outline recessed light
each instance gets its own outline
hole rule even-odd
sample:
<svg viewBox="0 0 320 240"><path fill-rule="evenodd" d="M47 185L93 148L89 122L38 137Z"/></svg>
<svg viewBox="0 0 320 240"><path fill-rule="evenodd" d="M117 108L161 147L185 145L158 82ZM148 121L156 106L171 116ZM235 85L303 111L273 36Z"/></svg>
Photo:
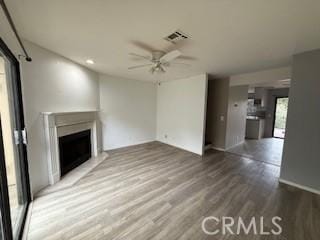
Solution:
<svg viewBox="0 0 320 240"><path fill-rule="evenodd" d="M92 64L90 65L94 64L94 61L91 59L87 59L86 62L88 64Z"/></svg>

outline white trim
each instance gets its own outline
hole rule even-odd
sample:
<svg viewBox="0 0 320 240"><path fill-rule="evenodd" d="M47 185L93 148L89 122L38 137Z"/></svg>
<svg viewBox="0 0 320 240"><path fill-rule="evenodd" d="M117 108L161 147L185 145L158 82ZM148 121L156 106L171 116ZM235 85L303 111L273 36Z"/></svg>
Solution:
<svg viewBox="0 0 320 240"><path fill-rule="evenodd" d="M211 148L218 151L222 151L225 152L226 150L222 148L211 146Z"/></svg>
<svg viewBox="0 0 320 240"><path fill-rule="evenodd" d="M208 75L209 74L205 73L206 78L205 87L204 105L203 108L203 120L202 127L203 125L202 134L202 152L201 156L204 155L205 150L205 142L206 128L207 112L208 90Z"/></svg>
<svg viewBox="0 0 320 240"><path fill-rule="evenodd" d="M233 148L245 143L245 140L242 141L236 144L231 146L231 147L226 148L225 151L227 151Z"/></svg>
<svg viewBox="0 0 320 240"><path fill-rule="evenodd" d="M127 145L120 146L108 148L103 150L103 151L107 151L119 149L123 148L128 147L139 145L153 142L157 141L155 138L154 140L150 140L142 141Z"/></svg>
<svg viewBox="0 0 320 240"><path fill-rule="evenodd" d="M156 140L156 142L162 143L178 149L194 154L198 155L199 156L203 156L203 155L197 152L192 151L181 146L170 144L172 143L168 143L160 140Z"/></svg>
<svg viewBox="0 0 320 240"><path fill-rule="evenodd" d="M314 193L320 195L320 191L312 188L301 185L293 182L289 181L279 178L279 182L282 183L298 188L306 191Z"/></svg>
<svg viewBox="0 0 320 240"><path fill-rule="evenodd" d="M92 157L98 157L98 135L97 131L98 113L97 109L92 111L78 112L43 112L44 130L45 136L48 167L49 181L50 185L57 183L61 178L60 166L59 149L58 138L68 134L82 131L86 129L91 129L91 139Z"/></svg>

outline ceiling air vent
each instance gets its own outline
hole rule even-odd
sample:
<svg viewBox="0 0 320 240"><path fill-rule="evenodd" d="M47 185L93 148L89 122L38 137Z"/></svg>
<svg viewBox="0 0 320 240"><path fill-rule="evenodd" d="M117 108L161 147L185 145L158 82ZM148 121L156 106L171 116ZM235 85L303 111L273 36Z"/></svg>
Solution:
<svg viewBox="0 0 320 240"><path fill-rule="evenodd" d="M168 36L164 38L166 40L170 42L175 44L176 43L178 42L189 38L186 34L179 30L176 31Z"/></svg>

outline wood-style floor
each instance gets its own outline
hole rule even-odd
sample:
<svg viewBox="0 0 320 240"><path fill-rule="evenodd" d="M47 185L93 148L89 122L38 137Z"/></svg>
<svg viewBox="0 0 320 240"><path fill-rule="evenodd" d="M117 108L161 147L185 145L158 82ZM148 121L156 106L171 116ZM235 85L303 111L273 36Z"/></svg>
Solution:
<svg viewBox="0 0 320 240"><path fill-rule="evenodd" d="M254 160L261 161L266 163L273 164L279 166L281 165L282 156L284 140L283 139L275 138L261 138L263 139L256 140L250 139L246 139L245 142L230 149L228 149L228 152L240 155Z"/></svg>
<svg viewBox="0 0 320 240"><path fill-rule="evenodd" d="M139 240L152 239L198 239L275 239L298 240L320 240L320 197L314 194L295 189L290 189L283 185L278 185L279 167L243 158L233 154L224 153L211 150L203 157L156 142L112 151L109 157L73 186L35 199L30 222L28 239L32 240L57 239L66 239L70 240L81 239L135 239ZM271 217L278 216L282 218L283 235L279 236L243 235L221 235L209 236L201 231L201 221L208 216L220 217L224 216L241 217L247 221L253 216L258 218L264 216L266 229L271 229Z"/></svg>

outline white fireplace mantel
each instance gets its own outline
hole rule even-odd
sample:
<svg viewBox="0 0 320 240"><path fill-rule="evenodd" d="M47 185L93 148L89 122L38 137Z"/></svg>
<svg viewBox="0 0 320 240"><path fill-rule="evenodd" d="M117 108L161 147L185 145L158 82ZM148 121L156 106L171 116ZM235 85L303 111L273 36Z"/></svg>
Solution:
<svg viewBox="0 0 320 240"><path fill-rule="evenodd" d="M43 117L44 121L44 127L46 146L47 160L48 164L49 180L50 184L52 185L59 181L61 177L60 167L59 150L59 143L58 141L59 137L82 131L89 129L91 130L91 137L92 153L93 157L97 157L98 153L97 127L98 111L88 111L84 112L42 112Z"/></svg>

